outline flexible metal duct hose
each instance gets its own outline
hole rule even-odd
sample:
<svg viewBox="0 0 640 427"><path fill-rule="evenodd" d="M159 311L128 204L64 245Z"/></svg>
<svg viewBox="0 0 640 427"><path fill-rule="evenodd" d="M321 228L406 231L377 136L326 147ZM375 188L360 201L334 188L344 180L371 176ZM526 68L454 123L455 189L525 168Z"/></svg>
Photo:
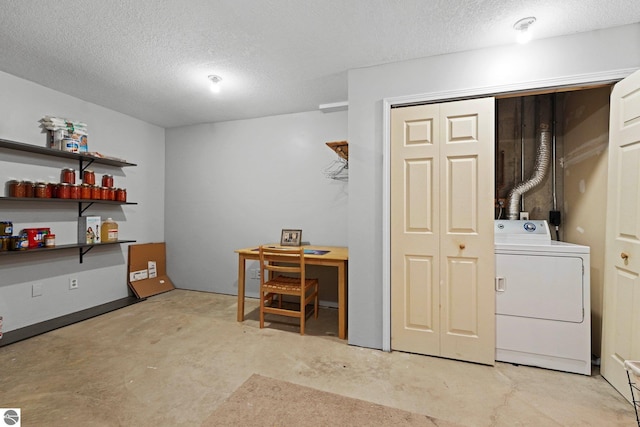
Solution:
<svg viewBox="0 0 640 427"><path fill-rule="evenodd" d="M546 175L549 167L550 149L550 135L551 133L547 124L540 124L540 143L538 147L534 170L531 177L527 180L522 182L514 187L510 192L508 196L508 220L515 220L519 218L519 200L520 196L540 184Z"/></svg>

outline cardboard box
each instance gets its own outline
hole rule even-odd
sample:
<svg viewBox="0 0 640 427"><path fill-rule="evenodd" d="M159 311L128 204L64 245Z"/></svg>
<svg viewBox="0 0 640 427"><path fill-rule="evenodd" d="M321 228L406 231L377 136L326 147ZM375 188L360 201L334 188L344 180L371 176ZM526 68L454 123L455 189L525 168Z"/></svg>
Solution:
<svg viewBox="0 0 640 427"><path fill-rule="evenodd" d="M166 274L166 251L165 242L155 243L129 245L128 264L128 284L138 298L144 298L175 289L174 285L170 279Z"/></svg>
<svg viewBox="0 0 640 427"><path fill-rule="evenodd" d="M101 243L100 236L101 217L97 216L87 216L83 217L79 217L78 224L78 242L84 244L96 244Z"/></svg>

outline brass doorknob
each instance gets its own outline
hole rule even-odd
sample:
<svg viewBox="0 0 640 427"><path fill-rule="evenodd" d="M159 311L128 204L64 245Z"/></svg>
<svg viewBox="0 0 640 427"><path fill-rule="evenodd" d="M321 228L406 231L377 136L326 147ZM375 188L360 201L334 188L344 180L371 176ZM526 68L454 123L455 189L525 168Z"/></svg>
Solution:
<svg viewBox="0 0 640 427"><path fill-rule="evenodd" d="M459 246L460 250L464 250L466 247L464 243L463 243L459 244Z"/></svg>
<svg viewBox="0 0 640 427"><path fill-rule="evenodd" d="M620 257L625 261L627 261L629 257L629 255L627 253L623 252L620 255Z"/></svg>

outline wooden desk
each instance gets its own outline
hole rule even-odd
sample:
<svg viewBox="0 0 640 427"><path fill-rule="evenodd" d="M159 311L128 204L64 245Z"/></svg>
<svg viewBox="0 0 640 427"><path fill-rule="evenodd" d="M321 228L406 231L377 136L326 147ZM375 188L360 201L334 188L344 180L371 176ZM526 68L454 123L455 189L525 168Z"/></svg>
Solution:
<svg viewBox="0 0 640 427"><path fill-rule="evenodd" d="M340 339L346 339L346 312L347 288L348 248L344 247L320 246L310 246L304 246L305 249L325 251L330 251L323 255L305 254L305 265L318 265L323 266L336 267L338 271L338 309L339 321L338 334ZM238 298L237 321L241 323L244 319L245 283L246 260L259 260L259 254L257 250L258 245L252 247L235 250L239 255L238 278ZM274 243L273 246L280 246Z"/></svg>

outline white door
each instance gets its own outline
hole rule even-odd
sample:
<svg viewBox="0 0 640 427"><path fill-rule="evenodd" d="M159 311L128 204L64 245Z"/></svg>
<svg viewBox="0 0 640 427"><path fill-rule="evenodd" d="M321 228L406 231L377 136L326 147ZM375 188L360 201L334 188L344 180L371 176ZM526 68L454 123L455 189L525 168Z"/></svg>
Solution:
<svg viewBox="0 0 640 427"><path fill-rule="evenodd" d="M493 244L494 128L494 98L479 99L393 109L391 117L391 336L393 349L488 364L493 364L495 359L494 263Z"/></svg>
<svg viewBox="0 0 640 427"><path fill-rule="evenodd" d="M424 105L412 107L392 109L391 114L391 325L392 349L428 355L440 356L440 288L439 283L440 257L439 241L440 237L439 190L440 184L439 161L439 105Z"/></svg>
<svg viewBox="0 0 640 427"><path fill-rule="evenodd" d="M608 198L606 224L605 272L603 314L603 346L601 360L601 374L621 393L629 400L631 396L623 364L624 360L640 360L640 70L615 85L611 95Z"/></svg>

